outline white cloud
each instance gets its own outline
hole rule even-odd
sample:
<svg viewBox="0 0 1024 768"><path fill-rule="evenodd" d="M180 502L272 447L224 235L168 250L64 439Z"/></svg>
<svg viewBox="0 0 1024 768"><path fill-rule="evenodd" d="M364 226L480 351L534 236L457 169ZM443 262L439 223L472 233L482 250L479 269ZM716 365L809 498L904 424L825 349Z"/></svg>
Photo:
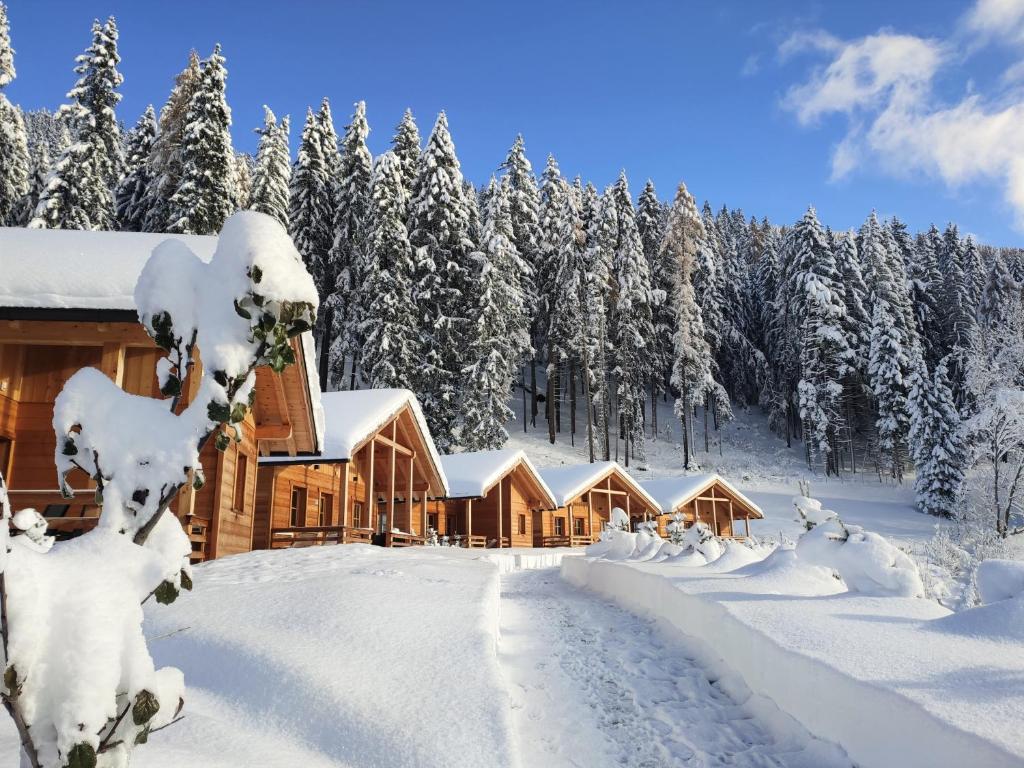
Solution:
<svg viewBox="0 0 1024 768"><path fill-rule="evenodd" d="M1024 99L1020 92L980 93L969 87L955 104L943 105L932 89L937 72L964 57L964 45L978 44L982 36L1018 36L1024 42L1024 0L979 0L945 42L886 31L818 50L830 54L828 63L811 71L806 81L789 89L782 105L794 113L802 125L834 113L849 117L847 133L833 149L831 178L841 179L869 158L887 172L902 175L926 173L952 188L974 182L998 183L1008 204L1015 210L1018 228L1024 229ZM780 56L787 56L813 38L804 33L801 42L786 41L780 49ZM1004 84L1024 76L1024 67L1011 67L1004 76Z"/></svg>
<svg viewBox="0 0 1024 768"><path fill-rule="evenodd" d="M760 58L758 54L751 54L745 60L740 72L741 76L746 77L750 77L755 75L761 70Z"/></svg>

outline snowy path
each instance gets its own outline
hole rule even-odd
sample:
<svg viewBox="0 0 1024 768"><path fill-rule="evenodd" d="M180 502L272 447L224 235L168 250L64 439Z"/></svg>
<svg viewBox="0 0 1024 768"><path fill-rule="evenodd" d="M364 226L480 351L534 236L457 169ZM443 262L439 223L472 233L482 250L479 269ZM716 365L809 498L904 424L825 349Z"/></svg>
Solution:
<svg viewBox="0 0 1024 768"><path fill-rule="evenodd" d="M709 680L707 669L695 660L679 634L670 636L657 627L561 580L557 569L510 572L502 580L500 660L509 684L522 766L565 766L793 766L821 768L850 764L837 756L835 748L812 739L770 706L753 707L736 703L750 694L732 682L727 694L724 681ZM778 726L770 731L768 718Z"/></svg>

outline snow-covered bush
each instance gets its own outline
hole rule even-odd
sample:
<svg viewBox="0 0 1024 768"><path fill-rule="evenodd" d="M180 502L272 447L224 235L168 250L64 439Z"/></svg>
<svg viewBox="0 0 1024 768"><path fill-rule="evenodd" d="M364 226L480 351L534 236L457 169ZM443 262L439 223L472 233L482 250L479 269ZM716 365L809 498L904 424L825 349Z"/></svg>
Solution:
<svg viewBox="0 0 1024 768"><path fill-rule="evenodd" d="M884 595L908 597L924 597L925 591L917 566L908 555L876 533L865 531L860 526L846 525L836 517L817 525L801 536L796 545L796 556L803 562L831 569L847 586L849 590L872 595Z"/></svg>
<svg viewBox="0 0 1024 768"><path fill-rule="evenodd" d="M672 514L670 522L667 525L667 529L671 543L678 545L682 545L686 530L685 521L685 517L681 512L676 512Z"/></svg>
<svg viewBox="0 0 1024 768"><path fill-rule="evenodd" d="M684 549L689 549L701 555L709 562L719 558L724 550L722 540L715 536L708 524L697 521L686 530L681 545Z"/></svg>
<svg viewBox="0 0 1024 768"><path fill-rule="evenodd" d="M440 543L437 531L431 527L427 529L427 534L425 544L428 546L440 546Z"/></svg>
<svg viewBox="0 0 1024 768"><path fill-rule="evenodd" d="M172 602L182 589L191 589L190 541L168 506L186 482L199 489L204 481L198 455L210 438L221 451L241 436L241 425L252 403L257 367L268 365L278 372L294 361L290 338L312 327L318 296L298 254L280 223L262 214L241 211L226 221L211 262L203 262L180 241L168 240L157 247L139 277L134 294L141 323L166 355L156 367L163 400L126 394L97 369L84 368L70 378L54 404L55 462L65 496L73 495L65 477L78 468L94 480L101 513L97 529L50 549L37 512L22 509L12 521L20 535L10 537L6 520L12 516L4 493L0 534L0 594L3 598L3 700L21 736L23 764L35 768L126 767L132 750L155 730L173 722L183 706L184 678L176 668L155 669L142 632L143 603L153 596L159 604ZM178 409L187 377L194 371L197 350L202 350L202 374L187 407Z"/></svg>
<svg viewBox="0 0 1024 768"><path fill-rule="evenodd" d="M620 508L616 507L611 510L609 522L606 525L606 530L630 531L630 521L628 515Z"/></svg>
<svg viewBox="0 0 1024 768"><path fill-rule="evenodd" d="M794 496L792 502L798 514L796 521L801 523L806 531L810 531L818 525L838 519L838 515L831 510L823 509L820 501L805 494Z"/></svg>

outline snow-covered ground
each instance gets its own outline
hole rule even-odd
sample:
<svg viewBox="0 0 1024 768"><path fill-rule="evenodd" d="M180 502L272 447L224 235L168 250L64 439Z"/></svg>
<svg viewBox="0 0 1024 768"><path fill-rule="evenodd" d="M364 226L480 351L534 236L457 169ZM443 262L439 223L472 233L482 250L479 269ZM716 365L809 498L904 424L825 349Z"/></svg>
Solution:
<svg viewBox="0 0 1024 768"><path fill-rule="evenodd" d="M851 765L840 750L813 738L769 702L752 697L746 686L717 662L703 656L678 631L646 621L562 580L555 570L514 572L504 577L502 586L500 659L511 690L512 709L523 766L657 766L680 765L795 766L814 768Z"/></svg>

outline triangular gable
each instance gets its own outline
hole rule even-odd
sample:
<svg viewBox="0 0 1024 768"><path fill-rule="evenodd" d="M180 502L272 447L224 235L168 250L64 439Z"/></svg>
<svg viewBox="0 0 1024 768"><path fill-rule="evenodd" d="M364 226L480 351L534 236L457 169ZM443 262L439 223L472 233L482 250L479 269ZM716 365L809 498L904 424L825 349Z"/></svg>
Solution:
<svg viewBox="0 0 1024 768"><path fill-rule="evenodd" d="M733 485L718 474L700 474L650 480L643 483L644 488L657 499L664 514L670 514L689 503L715 485L719 485L750 510L754 517L761 519L765 516L760 507L741 492Z"/></svg>
<svg viewBox="0 0 1024 768"><path fill-rule="evenodd" d="M551 507L557 506L553 495L536 468L523 450L504 449L491 451L467 452L442 456L441 460L449 486L449 495L445 498L484 498L500 480L521 468L527 474L529 481L541 495L541 500Z"/></svg>
<svg viewBox="0 0 1024 768"><path fill-rule="evenodd" d="M656 511L662 510L658 501L616 463L610 462L581 463L541 469L539 473L552 492L558 507L565 506L573 500L611 475L613 475L649 504Z"/></svg>

